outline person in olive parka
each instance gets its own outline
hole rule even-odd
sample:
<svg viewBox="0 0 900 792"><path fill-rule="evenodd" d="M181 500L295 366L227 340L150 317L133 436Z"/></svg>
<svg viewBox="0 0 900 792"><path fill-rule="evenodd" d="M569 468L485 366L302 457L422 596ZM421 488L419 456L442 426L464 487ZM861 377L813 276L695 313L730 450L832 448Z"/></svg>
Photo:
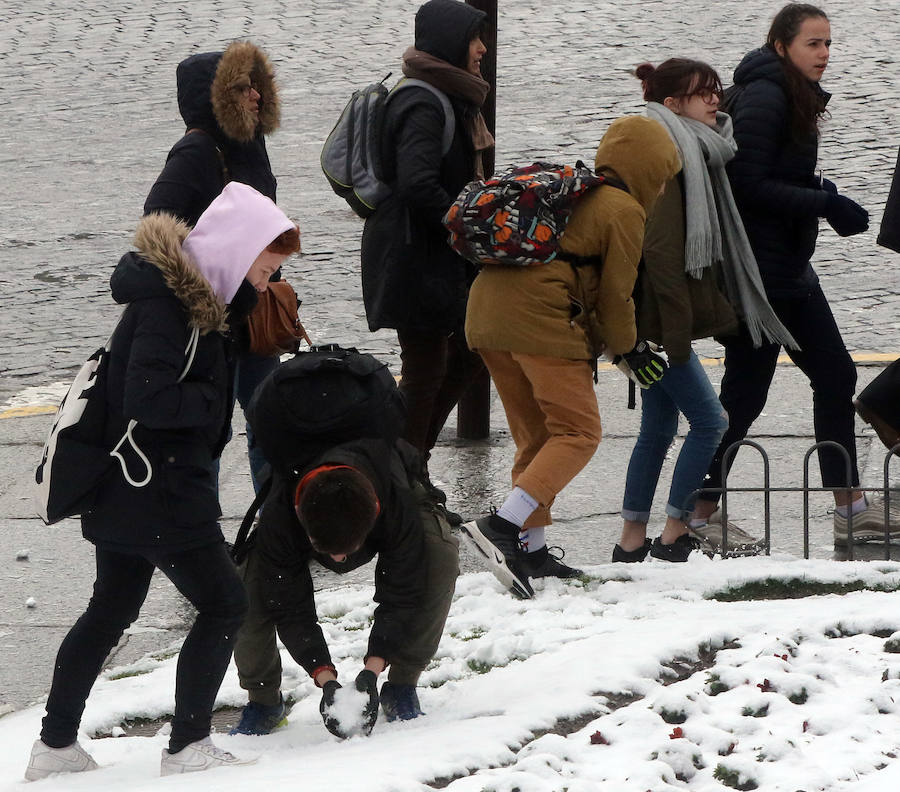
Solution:
<svg viewBox="0 0 900 792"><path fill-rule="evenodd" d="M369 329L392 328L397 330L402 362L401 385L409 410L405 438L419 450L426 462L445 421L466 388L482 370L481 359L467 348L463 329L468 291L475 274L474 268L448 246L448 234L440 221L462 188L472 179L482 176L481 152L494 144L480 111L491 86L480 76L480 61L486 50L479 36L486 14L458 0L430 0L419 8L415 21L415 45L403 54L403 75L431 83L447 95L455 111L455 134L449 150L442 156L444 113L439 99L423 87L410 87L391 99L386 112L383 155L393 192L366 221L361 250L363 294ZM442 502L445 495L431 487L426 471L423 478L427 488Z"/></svg>
<svg viewBox="0 0 900 792"><path fill-rule="evenodd" d="M291 396L273 383L280 373L290 378L293 365L303 370L306 355L342 355L358 368L374 361L370 356L347 350L336 353L309 351L286 362L257 391L247 415L273 468L272 487L265 500L256 529L237 549L251 606L234 648L240 684L250 698L233 733L266 734L284 723L287 712L281 691L282 669L275 631L292 657L323 691L320 708L326 728L339 737L349 736L348 726L330 714L340 682L316 613L314 588L309 566L313 560L337 573L349 572L378 557L374 575L376 607L362 668L353 683L369 695L364 714L366 734L374 725L378 709L377 676L387 669L388 680L381 686L380 703L388 719L411 719L422 715L415 685L436 651L451 602L458 570L458 543L440 507L432 502L418 478L421 460L409 443L396 438L403 416L401 395L367 412L365 432L358 427L351 394L334 393L334 401L348 404L340 420L323 417L329 433L314 437L291 426L283 405ZM332 386L328 365L307 374L325 390Z"/></svg>

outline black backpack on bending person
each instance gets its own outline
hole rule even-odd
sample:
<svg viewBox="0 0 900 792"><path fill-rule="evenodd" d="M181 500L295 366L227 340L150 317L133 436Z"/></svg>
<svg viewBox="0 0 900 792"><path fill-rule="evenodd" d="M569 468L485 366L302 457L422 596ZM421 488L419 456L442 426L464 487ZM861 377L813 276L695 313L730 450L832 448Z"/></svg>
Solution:
<svg viewBox="0 0 900 792"><path fill-rule="evenodd" d="M333 446L364 437L394 440L402 434L406 416L405 402L387 365L371 355L333 345L315 347L299 353L276 368L258 387L246 411L246 416L258 445L273 470L286 477L294 476L311 461ZM269 491L272 479L270 475L262 484L240 527L232 553L238 563L244 559L246 543L254 517Z"/></svg>

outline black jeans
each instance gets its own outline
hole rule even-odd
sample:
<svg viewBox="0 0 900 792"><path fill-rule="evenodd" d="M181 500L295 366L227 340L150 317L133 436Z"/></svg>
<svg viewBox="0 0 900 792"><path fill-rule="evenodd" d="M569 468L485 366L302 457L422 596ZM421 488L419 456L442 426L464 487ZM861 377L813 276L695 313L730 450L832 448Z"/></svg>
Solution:
<svg viewBox="0 0 900 792"><path fill-rule="evenodd" d="M40 738L51 747L66 747L74 742L88 695L109 653L117 644L125 629L135 621L147 594L154 568L160 569L199 612L182 646L176 672L175 708L169 745L171 751L176 752L209 734L214 701L230 660L235 639L247 608L247 597L241 580L224 544L220 542L180 553L124 554L96 548L97 577L87 609L70 630L59 648Z"/></svg>
<svg viewBox="0 0 900 792"><path fill-rule="evenodd" d="M834 440L848 452L850 460L850 485L859 484L855 437L855 415L852 401L857 379L855 366L847 350L821 287L817 284L802 297L787 299L769 299L776 314L802 348L798 351L786 350L789 356L808 378L813 392L813 416L816 441ZM781 347L776 344L766 344L755 350L745 326L741 324L739 335L722 339L725 346L725 372L721 383L720 400L728 414L729 426L716 452L704 481L704 487L721 488L721 464L726 449L733 443L744 439L753 423L764 408ZM847 485L846 463L842 454L831 447L817 450L823 486L839 488ZM718 501L718 495L707 495L703 500Z"/></svg>
<svg viewBox="0 0 900 792"><path fill-rule="evenodd" d="M399 387L406 400L407 418L404 438L419 450L426 462L449 415L464 392L484 368L481 357L469 349L462 330L451 334L410 330L398 330L398 339L401 349L401 379Z"/></svg>

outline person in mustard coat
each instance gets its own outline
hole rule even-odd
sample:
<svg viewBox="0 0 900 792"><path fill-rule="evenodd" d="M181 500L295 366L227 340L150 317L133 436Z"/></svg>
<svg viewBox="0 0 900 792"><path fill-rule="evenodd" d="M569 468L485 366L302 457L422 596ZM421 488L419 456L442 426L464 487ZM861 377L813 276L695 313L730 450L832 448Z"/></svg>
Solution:
<svg viewBox="0 0 900 792"><path fill-rule="evenodd" d="M534 594L528 578L573 576L580 573L549 554L544 535L556 495L586 466L601 439L601 423L592 380L595 359L604 352L635 364L636 330L632 293L638 272L646 218L663 187L682 167L674 144L659 122L635 116L615 119L601 141L594 160L597 171L620 183L597 186L578 201L562 240L562 256L546 264L524 268L484 266L470 290L466 321L467 344L482 355L502 401L517 450L511 476L513 490L497 512L460 526L463 538L482 553L496 577L516 594L526 599ZM603 264L574 266L566 256L580 260L599 257Z"/></svg>

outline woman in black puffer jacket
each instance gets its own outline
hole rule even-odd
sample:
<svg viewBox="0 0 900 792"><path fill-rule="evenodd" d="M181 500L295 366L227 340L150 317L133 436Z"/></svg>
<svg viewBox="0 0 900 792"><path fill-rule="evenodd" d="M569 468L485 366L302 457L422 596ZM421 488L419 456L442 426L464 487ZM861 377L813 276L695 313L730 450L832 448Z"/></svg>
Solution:
<svg viewBox="0 0 900 792"><path fill-rule="evenodd" d="M161 570L198 612L179 652L171 733L161 759L161 775L248 763L214 746L209 739L213 703L230 660L234 641L247 607L247 598L217 521L220 515L213 462L221 452L229 425L233 374L228 332L238 320L233 309L240 292L266 291L269 277L299 245L299 231L272 201L245 184L233 182L206 208L193 230L170 214L156 213L144 218L135 237L136 251L123 255L110 278L113 300L126 307L113 334L105 389L107 445L122 454L98 486L91 507L82 514L82 534L95 546L96 576L90 603L60 645L40 737L33 746L25 779L36 780L56 772L79 772L98 767L76 740L86 700L108 654L138 616L155 570Z"/></svg>
<svg viewBox="0 0 900 792"><path fill-rule="evenodd" d="M809 379L812 389L816 441L836 441L849 454L851 479L848 483L844 456L832 447L818 450L823 487L858 486L853 403L856 371L810 261L815 248L819 219L823 216L840 236L850 236L868 229L868 214L862 207L839 193L833 183L816 175L819 119L824 115L829 95L818 85L828 63L831 40L830 24L824 12L812 5L791 3L774 17L765 46L748 54L734 72L733 100L726 106L733 119L738 152L727 168L731 184L770 302L777 315L802 348L786 352ZM755 349L743 324L737 336L724 339L727 360L719 398L729 415L729 427L710 466L704 485L714 489L722 486L721 467L724 453L730 445L744 438L765 404L781 347L773 343ZM846 543L846 509L854 508L854 529L873 528L879 517L861 494L835 490L835 543ZM715 511L718 495L698 500L694 518L707 518Z"/></svg>
<svg viewBox="0 0 900 792"><path fill-rule="evenodd" d="M455 132L449 151L441 150L445 121L441 100L424 87L409 87L391 98L386 115L384 156L386 171L394 174L392 194L365 223L361 249L363 294L370 331L389 327L397 330L402 363L400 387L408 403L406 438L427 460L446 419L465 389L482 370L480 357L468 349L463 329L468 291L476 271L449 247L442 218L466 182L483 175L480 152L494 144L479 111L491 86L480 75L480 60L486 50L479 36L486 14L457 0L429 0L416 12L414 45L403 54L403 75L428 82L446 94L453 108ZM439 499L443 495L432 488L425 472L424 482Z"/></svg>

